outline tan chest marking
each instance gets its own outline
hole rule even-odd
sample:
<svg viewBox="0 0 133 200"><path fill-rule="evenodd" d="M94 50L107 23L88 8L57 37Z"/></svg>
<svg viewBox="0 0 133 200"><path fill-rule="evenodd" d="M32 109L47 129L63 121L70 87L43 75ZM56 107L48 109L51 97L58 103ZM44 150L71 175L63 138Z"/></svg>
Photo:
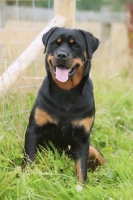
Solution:
<svg viewBox="0 0 133 200"><path fill-rule="evenodd" d="M80 120L76 120L72 122L72 126L76 127L80 127L83 126L84 127L86 132L89 133L90 130L92 126L94 120L94 116L90 117L88 117L84 119Z"/></svg>
<svg viewBox="0 0 133 200"><path fill-rule="evenodd" d="M42 126L49 122L50 123L58 124L58 120L52 117L46 112L43 110L39 108L36 108L35 110L35 114L34 115L35 121L38 126Z"/></svg>

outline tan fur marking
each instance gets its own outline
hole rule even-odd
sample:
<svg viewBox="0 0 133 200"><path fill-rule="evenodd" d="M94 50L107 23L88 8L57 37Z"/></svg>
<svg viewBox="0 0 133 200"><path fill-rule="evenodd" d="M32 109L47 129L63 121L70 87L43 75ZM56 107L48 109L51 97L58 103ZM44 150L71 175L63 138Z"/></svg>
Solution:
<svg viewBox="0 0 133 200"><path fill-rule="evenodd" d="M100 165L105 165L105 159L104 158L98 150L92 146L90 146L89 149L89 160L93 160L97 159Z"/></svg>
<svg viewBox="0 0 133 200"><path fill-rule="evenodd" d="M84 52L84 57L86 61L87 56L86 52Z"/></svg>
<svg viewBox="0 0 133 200"><path fill-rule="evenodd" d="M51 73L53 80L55 80L55 77L53 71L51 61L52 63L53 56L52 55L48 55L47 60L49 67L49 69Z"/></svg>
<svg viewBox="0 0 133 200"><path fill-rule="evenodd" d="M69 90L77 86L80 82L82 78L82 75L83 67L80 67L72 77L72 78L67 81L64 83L61 82L55 79L55 81L58 86L59 87L64 90Z"/></svg>
<svg viewBox="0 0 133 200"><path fill-rule="evenodd" d="M81 160L77 160L76 163L76 170L79 183L82 183L83 181L82 173L81 164Z"/></svg>
<svg viewBox="0 0 133 200"><path fill-rule="evenodd" d="M48 55L47 60L48 64L50 65L53 58L53 56L52 55Z"/></svg>
<svg viewBox="0 0 133 200"><path fill-rule="evenodd" d="M79 58L75 58L74 57L73 62L72 66L74 67L77 63L79 66L79 67L83 66L84 62Z"/></svg>
<svg viewBox="0 0 133 200"><path fill-rule="evenodd" d="M63 83L59 81L54 78L56 83L58 86L59 87L62 89L67 90L69 90L75 87L79 84L82 79L83 69L84 65L83 67L84 62L81 62L83 61L79 58L77 58L73 60L72 67L70 68L73 68L77 63L79 66L76 72L71 78L72 79L70 79L64 83Z"/></svg>
<svg viewBox="0 0 133 200"><path fill-rule="evenodd" d="M70 41L69 41L71 44L74 43L74 39L70 39Z"/></svg>
<svg viewBox="0 0 133 200"><path fill-rule="evenodd" d="M61 42L61 38L58 38L57 41L57 43L60 43Z"/></svg>
<svg viewBox="0 0 133 200"><path fill-rule="evenodd" d="M94 119L93 115L92 117L88 117L84 119L80 120L76 120L72 122L73 127L74 126L78 126L77 127L79 126L83 126L84 127L86 132L89 133L90 130L94 120Z"/></svg>
<svg viewBox="0 0 133 200"><path fill-rule="evenodd" d="M51 123L58 124L58 120L54 118L53 118L46 112L39 108L36 108L35 111L35 116L34 114L35 121L37 125L42 126L47 123L50 122Z"/></svg>
<svg viewBox="0 0 133 200"><path fill-rule="evenodd" d="M51 63L53 61L53 57L52 55L48 55L47 60L47 61L49 65L50 71L52 75L52 77L55 82L58 86L59 87L64 90L69 90L75 87L79 84L82 79L83 70L84 66L84 62L79 58L75 58L73 61L71 69L72 68L77 64L79 65L79 66L76 72L69 80L65 82L61 82L57 80L56 79L54 74L53 71Z"/></svg>

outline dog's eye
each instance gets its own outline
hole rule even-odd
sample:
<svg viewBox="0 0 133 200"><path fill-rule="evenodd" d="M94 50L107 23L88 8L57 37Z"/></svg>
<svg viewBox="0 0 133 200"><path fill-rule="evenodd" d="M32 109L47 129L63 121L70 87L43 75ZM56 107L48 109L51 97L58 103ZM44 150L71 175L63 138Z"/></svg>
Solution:
<svg viewBox="0 0 133 200"><path fill-rule="evenodd" d="M60 37L56 39L53 43L53 44L56 48L60 43L61 45L61 38Z"/></svg>
<svg viewBox="0 0 133 200"><path fill-rule="evenodd" d="M57 42L53 42L54 47L55 46L58 46L58 43Z"/></svg>
<svg viewBox="0 0 133 200"><path fill-rule="evenodd" d="M80 46L76 43L74 43L71 45L75 48L78 48Z"/></svg>

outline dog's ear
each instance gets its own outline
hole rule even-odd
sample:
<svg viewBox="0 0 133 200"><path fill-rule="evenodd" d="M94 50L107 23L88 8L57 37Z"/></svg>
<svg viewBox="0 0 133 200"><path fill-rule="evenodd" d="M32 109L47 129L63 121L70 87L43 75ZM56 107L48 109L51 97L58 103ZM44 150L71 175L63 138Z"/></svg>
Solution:
<svg viewBox="0 0 133 200"><path fill-rule="evenodd" d="M85 40L87 44L87 50L88 58L91 59L92 59L92 56L94 52L98 47L100 43L99 39L98 39L95 37L89 32L81 30L79 30L82 34L85 39Z"/></svg>
<svg viewBox="0 0 133 200"><path fill-rule="evenodd" d="M52 28L47 32L43 35L42 40L43 43L45 47L44 52L45 54L46 50L47 44L50 37L59 27L54 27Z"/></svg>

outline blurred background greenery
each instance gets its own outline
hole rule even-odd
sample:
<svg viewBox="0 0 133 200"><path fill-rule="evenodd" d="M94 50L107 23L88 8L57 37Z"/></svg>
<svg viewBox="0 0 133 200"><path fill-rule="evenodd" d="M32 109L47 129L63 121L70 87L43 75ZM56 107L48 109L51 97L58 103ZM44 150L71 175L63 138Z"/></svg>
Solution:
<svg viewBox="0 0 133 200"><path fill-rule="evenodd" d="M93 10L97 11L101 9L101 6L109 6L111 10L117 11L124 10L125 10L127 2L133 2L133 0L77 0L76 5L77 5L77 9L80 10ZM40 1L36 0L35 2L35 6L42 7L53 7L53 2L55 1L51 0L47 1L48 0ZM32 0L30 1L19 1L19 5L24 5L31 6L32 4ZM7 0L7 3L13 4L13 2ZM15 4L15 1L14 2Z"/></svg>
<svg viewBox="0 0 133 200"><path fill-rule="evenodd" d="M112 10L119 11L125 9L125 5L126 1L124 0L78 0L77 3L77 9L82 10L93 10L97 11L100 10L101 6L109 6Z"/></svg>

